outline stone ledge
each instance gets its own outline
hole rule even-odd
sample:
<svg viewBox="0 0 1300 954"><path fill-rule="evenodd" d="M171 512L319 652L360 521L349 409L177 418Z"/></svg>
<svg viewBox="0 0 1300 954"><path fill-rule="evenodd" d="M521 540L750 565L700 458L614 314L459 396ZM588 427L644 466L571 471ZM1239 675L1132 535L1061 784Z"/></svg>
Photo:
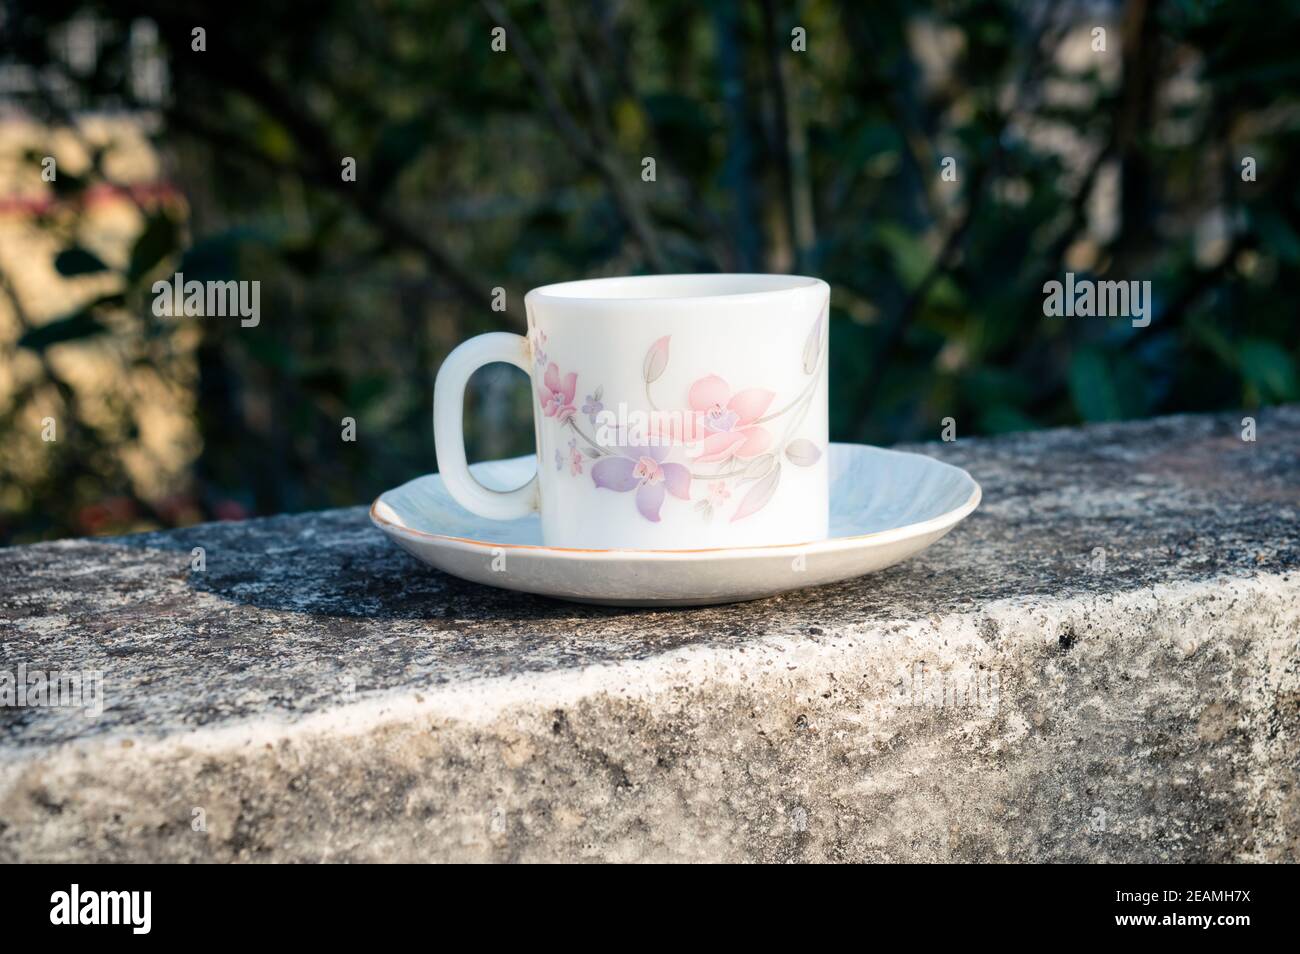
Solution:
<svg viewBox="0 0 1300 954"><path fill-rule="evenodd" d="M103 669L107 709L96 720L70 709L0 709L0 860L517 860L600 859L1290 861L1300 856L1300 745L1300 407L1259 413L1259 441L1242 443L1238 416L1174 418L925 446L924 451L969 469L986 491L983 508L928 552L880 575L740 606L642 613L578 606L481 588L424 569L373 531L360 508L108 540L82 540L0 550L0 668ZM191 547L206 548L207 571L189 572ZM192 830L198 808L208 831Z"/></svg>

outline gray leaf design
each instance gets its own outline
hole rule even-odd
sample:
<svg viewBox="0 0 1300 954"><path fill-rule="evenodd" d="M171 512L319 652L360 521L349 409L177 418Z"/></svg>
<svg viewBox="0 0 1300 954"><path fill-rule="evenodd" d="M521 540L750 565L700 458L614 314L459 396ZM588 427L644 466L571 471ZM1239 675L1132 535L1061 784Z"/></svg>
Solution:
<svg viewBox="0 0 1300 954"><path fill-rule="evenodd" d="M742 482L746 481L757 480L767 475L777 464L777 455L770 453L765 453L751 460L739 478Z"/></svg>
<svg viewBox="0 0 1300 954"><path fill-rule="evenodd" d="M786 447L785 452L788 459L793 463L802 467L813 466L821 458L821 450L809 440L801 438L790 442Z"/></svg>
<svg viewBox="0 0 1300 954"><path fill-rule="evenodd" d="M810 332L803 349L802 366L805 374L812 374L816 368L820 357L824 325L826 316L826 309L823 309Z"/></svg>
<svg viewBox="0 0 1300 954"><path fill-rule="evenodd" d="M669 353L669 336L664 336L656 341L647 352L644 363L643 370L644 381L648 384L654 382L662 375L667 365Z"/></svg>
<svg viewBox="0 0 1300 954"><path fill-rule="evenodd" d="M753 485L742 500L736 512L730 522L734 522L748 516L761 509L767 504L775 493L779 482L780 474L779 464L766 476Z"/></svg>

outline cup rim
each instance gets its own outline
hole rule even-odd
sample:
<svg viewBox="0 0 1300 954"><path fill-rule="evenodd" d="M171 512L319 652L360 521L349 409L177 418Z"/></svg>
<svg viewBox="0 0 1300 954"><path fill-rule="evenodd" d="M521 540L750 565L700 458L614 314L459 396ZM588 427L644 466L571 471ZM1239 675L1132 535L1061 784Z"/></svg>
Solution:
<svg viewBox="0 0 1300 954"><path fill-rule="evenodd" d="M540 299L556 303L622 306L633 304L663 305L725 300L730 302L792 294L820 287L828 287L823 280L809 276L778 273L676 273L656 275L615 276L553 283L535 288L527 293L526 299ZM636 294L637 286L653 286L657 284L698 285L707 288L712 285L724 290L669 294ZM627 294L607 293L620 287L629 289ZM730 286L736 290L726 290Z"/></svg>

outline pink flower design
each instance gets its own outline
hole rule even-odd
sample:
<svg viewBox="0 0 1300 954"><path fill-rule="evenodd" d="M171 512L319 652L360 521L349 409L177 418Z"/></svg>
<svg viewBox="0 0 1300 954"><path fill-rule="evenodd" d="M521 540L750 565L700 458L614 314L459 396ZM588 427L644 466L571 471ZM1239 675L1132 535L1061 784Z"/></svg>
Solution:
<svg viewBox="0 0 1300 954"><path fill-rule="evenodd" d="M752 458L766 451L772 441L768 431L754 422L761 418L774 398L774 392L764 389L746 389L733 394L728 383L716 374L695 381L688 394L689 406L697 414L698 430L703 430L702 453L695 459L699 462L719 461L732 456L745 459Z"/></svg>
<svg viewBox="0 0 1300 954"><path fill-rule="evenodd" d="M569 459L571 475L576 476L583 473L583 469L584 459L582 451L578 449L576 439L571 439L569 443Z"/></svg>
<svg viewBox="0 0 1300 954"><path fill-rule="evenodd" d="M543 386L538 388L538 393L546 417L554 417L563 424L577 413L573 402L576 391L576 373L570 372L561 380L557 365L552 361L547 367L543 379Z"/></svg>
<svg viewBox="0 0 1300 954"><path fill-rule="evenodd" d="M712 482L708 485L708 493L707 500L710 505L714 507L720 507L724 505L726 500L731 497L731 493L727 486L726 482L720 480Z"/></svg>
<svg viewBox="0 0 1300 954"><path fill-rule="evenodd" d="M596 487L621 492L636 491L636 506L642 516L653 522L660 522L660 511L666 492L684 500L690 500L690 472L684 465L665 461L669 448L665 446L629 446L619 448L619 454L601 458L591 467L591 475Z"/></svg>

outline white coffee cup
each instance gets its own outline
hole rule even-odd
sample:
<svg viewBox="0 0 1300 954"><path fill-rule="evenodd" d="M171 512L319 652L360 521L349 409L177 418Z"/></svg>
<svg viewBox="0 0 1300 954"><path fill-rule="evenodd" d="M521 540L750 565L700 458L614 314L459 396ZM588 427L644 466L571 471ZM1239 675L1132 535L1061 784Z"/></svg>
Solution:
<svg viewBox="0 0 1300 954"><path fill-rule="evenodd" d="M511 520L539 511L546 546L586 549L701 549L794 544L825 538L828 531L828 285L819 279L788 275L702 274L608 278L548 285L529 292L525 300L529 334L488 333L464 342L447 357L436 377L433 426L439 467L447 491L466 509L488 519ZM539 467L526 485L505 493L482 486L467 469L462 428L464 387L475 369L496 361L512 363L531 376Z"/></svg>

